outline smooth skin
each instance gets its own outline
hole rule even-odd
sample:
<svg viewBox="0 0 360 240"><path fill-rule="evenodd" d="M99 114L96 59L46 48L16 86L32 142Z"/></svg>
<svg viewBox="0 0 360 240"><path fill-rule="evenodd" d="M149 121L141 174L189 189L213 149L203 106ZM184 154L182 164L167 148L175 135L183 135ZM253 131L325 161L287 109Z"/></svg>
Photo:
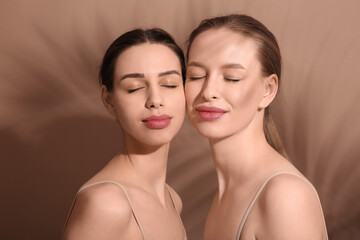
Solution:
<svg viewBox="0 0 360 240"><path fill-rule="evenodd" d="M130 47L117 58L114 80L114 89L110 93L104 85L101 90L103 103L108 111L119 123L123 131L124 143L120 152L99 172L84 185L106 180L116 181L125 186L140 223L145 233L146 239L162 240L177 239L185 239L185 234L181 220L173 205L165 182L167 161L170 142L181 127L185 113L185 102L181 72L179 60L174 52L165 45L146 43ZM80 239L92 240L107 239L143 239L125 195L121 188L115 184L105 183L85 190L79 193L64 234L63 239L69 240ZM161 115L164 114L169 115L172 119L167 127L160 129L150 129L142 121L152 115ZM181 200L174 190L169 187L177 208L181 212L182 206Z"/></svg>
<svg viewBox="0 0 360 240"><path fill-rule="evenodd" d="M245 211L256 192L268 177L278 172L287 171L302 176L300 172L288 161L272 148L266 141L263 129L264 110L275 98L278 88L278 77L274 74L267 76L263 76L258 58L258 45L254 40L239 33L225 28L207 30L196 37L191 46L189 54L185 93L189 118L200 134L209 139L212 155L218 178L218 190L214 198L205 226L204 239L209 240L235 240L239 225ZM240 239L246 240L251 239L291 240L300 239L327 239L326 229L322 211L317 194L310 182L288 174L276 176L271 180L260 195L249 215L241 234ZM215 120L208 121L201 118L197 109L200 105L220 108L227 111L223 116Z"/></svg>

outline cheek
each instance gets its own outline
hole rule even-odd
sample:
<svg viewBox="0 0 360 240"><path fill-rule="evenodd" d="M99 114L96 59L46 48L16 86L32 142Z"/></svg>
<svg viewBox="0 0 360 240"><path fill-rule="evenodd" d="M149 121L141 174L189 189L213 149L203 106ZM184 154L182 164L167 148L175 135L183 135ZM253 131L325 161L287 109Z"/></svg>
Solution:
<svg viewBox="0 0 360 240"><path fill-rule="evenodd" d="M196 96L198 96L200 92L201 86L200 87L197 85L200 85L195 83L195 82L187 82L185 85L185 94L187 106L189 107L194 103Z"/></svg>
<svg viewBox="0 0 360 240"><path fill-rule="evenodd" d="M115 104L115 108L117 115L118 120L121 124L125 124L135 118L136 118L142 107L142 101L139 101L139 99L135 99L127 97L125 98L118 97Z"/></svg>
<svg viewBox="0 0 360 240"><path fill-rule="evenodd" d="M179 88L179 90L175 92L170 92L165 96L164 97L165 106L167 106L170 108L176 109L179 111L184 111L185 107L185 99L184 90L183 88Z"/></svg>
<svg viewBox="0 0 360 240"><path fill-rule="evenodd" d="M234 89L228 93L229 98L233 104L233 107L241 109L245 111L256 112L258 108L258 106L261 100L261 87L256 84L250 84L252 85L244 86L240 89L237 90L239 91L234 91Z"/></svg>

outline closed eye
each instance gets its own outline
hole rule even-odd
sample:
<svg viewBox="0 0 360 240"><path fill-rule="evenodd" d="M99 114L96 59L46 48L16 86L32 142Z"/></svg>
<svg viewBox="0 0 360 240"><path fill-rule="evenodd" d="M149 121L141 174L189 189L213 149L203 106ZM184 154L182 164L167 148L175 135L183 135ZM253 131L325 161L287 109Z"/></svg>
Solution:
<svg viewBox="0 0 360 240"><path fill-rule="evenodd" d="M234 82L238 82L241 80L239 79L227 78L223 78L227 81Z"/></svg>
<svg viewBox="0 0 360 240"><path fill-rule="evenodd" d="M128 93L132 93L145 87L137 87L139 88L130 89L129 88Z"/></svg>
<svg viewBox="0 0 360 240"><path fill-rule="evenodd" d="M160 85L163 87L170 88L175 88L179 86L175 85Z"/></svg>
<svg viewBox="0 0 360 240"><path fill-rule="evenodd" d="M201 76L197 77L189 77L189 80L197 80L207 77L205 76Z"/></svg>

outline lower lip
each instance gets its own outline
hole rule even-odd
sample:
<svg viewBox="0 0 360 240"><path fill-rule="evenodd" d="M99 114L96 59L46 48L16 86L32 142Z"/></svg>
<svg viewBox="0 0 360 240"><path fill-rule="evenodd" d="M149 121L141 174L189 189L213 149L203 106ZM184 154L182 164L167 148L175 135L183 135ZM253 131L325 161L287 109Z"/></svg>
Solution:
<svg viewBox="0 0 360 240"><path fill-rule="evenodd" d="M168 119L150 120L144 121L145 126L146 126L151 129L162 129L166 127L170 124L171 119L170 118L166 118Z"/></svg>
<svg viewBox="0 0 360 240"><path fill-rule="evenodd" d="M199 113L200 117L204 120L209 121L215 120L220 118L226 113L224 112L211 112L199 111Z"/></svg>

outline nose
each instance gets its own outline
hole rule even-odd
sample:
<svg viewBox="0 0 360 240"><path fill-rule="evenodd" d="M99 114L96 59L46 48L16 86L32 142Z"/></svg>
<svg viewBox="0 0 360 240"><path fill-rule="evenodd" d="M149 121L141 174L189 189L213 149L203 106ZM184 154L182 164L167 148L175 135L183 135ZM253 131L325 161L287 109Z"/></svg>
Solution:
<svg viewBox="0 0 360 240"><path fill-rule="evenodd" d="M156 108L163 107L164 105L164 100L159 86L153 87L150 86L148 89L148 94L146 103L146 107L150 109L151 108Z"/></svg>
<svg viewBox="0 0 360 240"><path fill-rule="evenodd" d="M219 97L220 92L220 87L216 80L217 79L211 78L209 77L204 83L202 91L202 95L205 100L210 102L218 99Z"/></svg>

